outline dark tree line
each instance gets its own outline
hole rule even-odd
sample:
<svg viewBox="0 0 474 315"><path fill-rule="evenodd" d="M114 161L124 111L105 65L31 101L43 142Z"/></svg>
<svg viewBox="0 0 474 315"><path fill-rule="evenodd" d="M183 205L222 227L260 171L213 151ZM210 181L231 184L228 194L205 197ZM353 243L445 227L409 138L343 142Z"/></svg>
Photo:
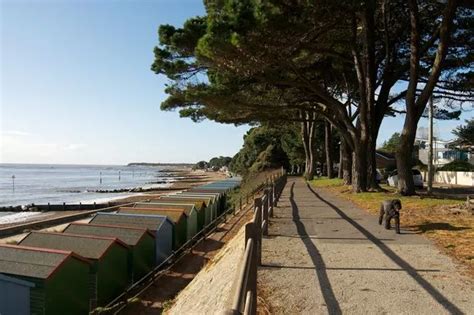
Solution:
<svg viewBox="0 0 474 315"><path fill-rule="evenodd" d="M413 147L417 126L430 97L446 100L448 110L473 100L473 11L469 1L388 0L344 1L283 1L209 0L205 2L207 16L188 19L180 29L166 24L159 27L160 46L155 48L155 59L152 70L169 78L170 82L166 90L170 97L161 105L163 110L180 109L180 115L198 121L206 118L221 122L238 124L247 123L299 124L305 159L306 178L312 178L317 154L315 142L324 140L329 145L333 133L340 137L339 155L342 166L340 176L358 192L379 188L376 182L375 145L381 124L385 116L403 113L405 117L397 154L397 165L399 176L399 190L405 194L414 194L414 186L411 169ZM326 146L325 151L329 176L334 158ZM317 122L323 122L324 138L316 137Z"/></svg>

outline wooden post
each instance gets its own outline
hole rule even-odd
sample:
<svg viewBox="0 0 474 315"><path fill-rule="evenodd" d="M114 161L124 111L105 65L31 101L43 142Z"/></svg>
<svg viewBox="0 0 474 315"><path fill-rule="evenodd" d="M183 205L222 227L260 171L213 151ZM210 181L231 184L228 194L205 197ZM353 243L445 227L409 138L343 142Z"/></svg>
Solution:
<svg viewBox="0 0 474 315"><path fill-rule="evenodd" d="M276 204L275 195L275 184L273 183L270 189L270 212L269 210L270 217L273 217L274 213L274 208Z"/></svg>
<svg viewBox="0 0 474 315"><path fill-rule="evenodd" d="M262 220L262 199L260 198L256 198L255 201L255 212L256 210L255 217L255 237L256 259L257 265L261 265L261 242L262 232L261 228Z"/></svg>
<svg viewBox="0 0 474 315"><path fill-rule="evenodd" d="M262 223L265 222L266 222L266 224L263 229L262 234L266 236L268 235L268 228L269 220L268 222L269 214L269 206L268 208L269 202L269 190L267 189L266 188L264 192L265 200L262 208L263 212L262 214L263 218Z"/></svg>

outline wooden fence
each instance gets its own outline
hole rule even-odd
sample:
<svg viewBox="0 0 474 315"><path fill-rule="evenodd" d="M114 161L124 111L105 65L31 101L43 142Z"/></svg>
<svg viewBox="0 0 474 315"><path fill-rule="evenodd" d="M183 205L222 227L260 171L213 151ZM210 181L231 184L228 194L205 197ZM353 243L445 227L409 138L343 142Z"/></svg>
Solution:
<svg viewBox="0 0 474 315"><path fill-rule="evenodd" d="M262 196L254 199L254 212L253 219L245 225L245 242L246 242L244 254L235 280L233 286L233 294L231 298L229 309L225 310L224 314L228 315L245 314L256 315L257 305L257 269L261 262L261 256L262 236L268 235L269 218L273 216L273 209L276 206L282 191L286 183L286 174L283 170L281 175L264 187Z"/></svg>

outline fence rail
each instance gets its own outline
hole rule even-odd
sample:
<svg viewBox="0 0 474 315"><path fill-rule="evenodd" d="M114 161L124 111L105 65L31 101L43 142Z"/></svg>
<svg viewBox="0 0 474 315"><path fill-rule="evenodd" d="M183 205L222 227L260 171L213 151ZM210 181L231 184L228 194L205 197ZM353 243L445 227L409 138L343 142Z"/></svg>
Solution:
<svg viewBox="0 0 474 315"><path fill-rule="evenodd" d="M256 315L257 305L257 269L261 262L261 256L262 236L268 236L269 218L273 217L273 211L278 202L279 198L286 183L286 174L283 169L278 177L273 179L264 187L262 196L254 199L254 212L253 219L245 225L245 250L234 284L233 296L231 297L229 309L225 310L224 314L228 315L245 314Z"/></svg>

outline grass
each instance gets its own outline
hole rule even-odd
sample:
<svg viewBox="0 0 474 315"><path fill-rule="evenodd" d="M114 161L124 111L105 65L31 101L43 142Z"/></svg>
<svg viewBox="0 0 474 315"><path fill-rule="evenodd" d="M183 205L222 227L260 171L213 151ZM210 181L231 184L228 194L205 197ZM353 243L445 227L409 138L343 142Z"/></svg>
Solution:
<svg viewBox="0 0 474 315"><path fill-rule="evenodd" d="M343 184L343 180L338 178L334 178L330 179L326 177L319 177L319 178L312 180L311 183L314 187L329 187L342 186Z"/></svg>
<svg viewBox="0 0 474 315"><path fill-rule="evenodd" d="M254 196L254 192L258 190L262 185L271 180L272 176L278 176L281 172L280 168L275 170L268 170L257 173L250 174L245 177L240 186L240 187L228 193L227 198L229 205L234 205L238 209L241 200L243 205L247 200L251 201Z"/></svg>
<svg viewBox="0 0 474 315"><path fill-rule="evenodd" d="M310 182L312 186L329 190L346 199L350 200L358 206L372 214L377 215L382 201L388 199L400 199L402 203L401 222L401 227L421 234L433 240L438 246L443 251L467 267L470 275L474 277L474 215L466 214L458 210L464 207L464 202L454 199L443 199L414 196L407 197L399 195L393 187L383 186L386 192L375 192L353 193L350 187L344 185L340 179L333 179L321 178Z"/></svg>

